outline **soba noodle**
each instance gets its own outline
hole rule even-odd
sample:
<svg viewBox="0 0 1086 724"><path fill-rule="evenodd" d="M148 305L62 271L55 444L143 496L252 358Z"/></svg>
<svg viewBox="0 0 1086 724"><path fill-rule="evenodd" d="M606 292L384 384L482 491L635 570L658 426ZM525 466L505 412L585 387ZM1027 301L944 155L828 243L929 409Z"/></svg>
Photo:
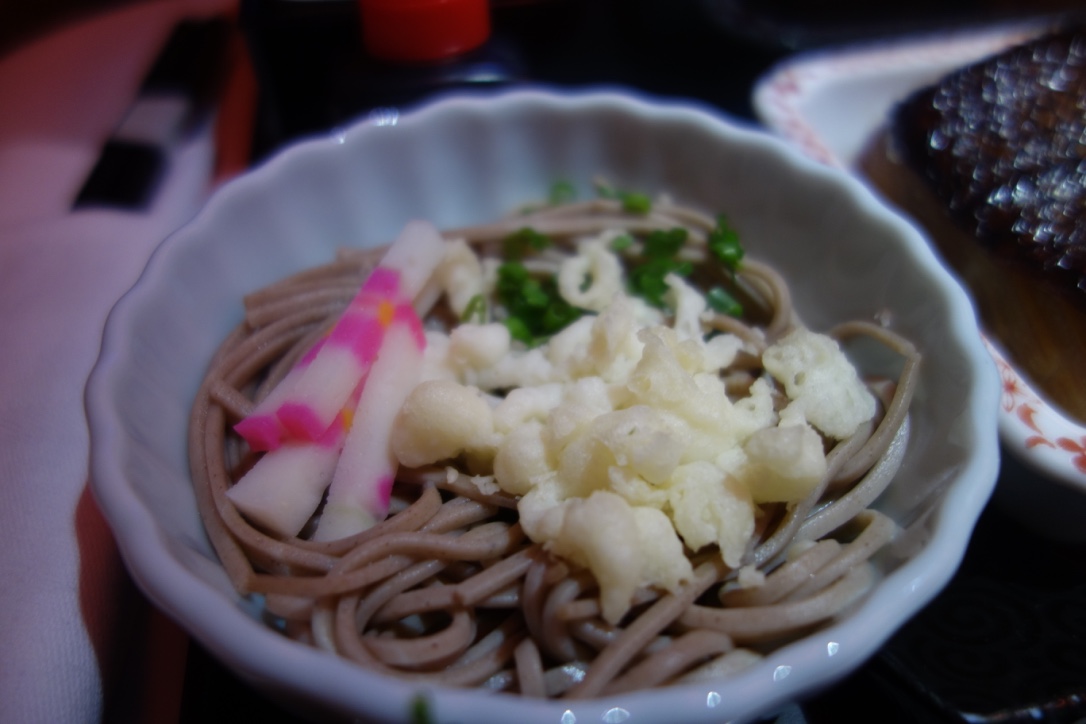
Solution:
<svg viewBox="0 0 1086 724"><path fill-rule="evenodd" d="M834 618L861 597L875 577L872 557L895 535L895 524L869 506L896 472L908 434L908 409L920 357L911 344L883 326L858 320L827 332L841 341L863 335L899 354L903 361L898 379L871 385L881 402L877 419L827 451L828 473L799 504L765 504L740 568L729 568L712 547L690 555L694 576L674 591L638 589L628 614L616 625L602 618L597 585L590 573L555 556L527 537L518 521L517 498L503 492L483 493L465 471L450 475L445 466L399 470L387 519L343 541L315 542L305 537L274 536L247 521L225 494L255 457L232 429L331 325L379 258L379 251L345 251L332 263L294 275L245 298L246 318L226 339L212 361L193 408L189 443L192 473L200 512L215 549L239 594L263 597L266 618L289 636L337 654L370 669L413 680L466 687L483 686L535 697L592 697L723 673ZM624 229L633 233L683 226L690 236L683 253L700 262L715 219L661 200L648 214L626 214L618 201L602 199L525 213L489 225L447 232L480 248L496 244L516 229L528 225L562 243L606 229ZM704 328L738 335L752 350L748 366L726 382L742 391L762 371L755 365L759 352L798 323L786 282L768 265L746 259L734 280L755 322L715 315ZM450 311L440 306L429 311L430 320L453 324Z"/></svg>

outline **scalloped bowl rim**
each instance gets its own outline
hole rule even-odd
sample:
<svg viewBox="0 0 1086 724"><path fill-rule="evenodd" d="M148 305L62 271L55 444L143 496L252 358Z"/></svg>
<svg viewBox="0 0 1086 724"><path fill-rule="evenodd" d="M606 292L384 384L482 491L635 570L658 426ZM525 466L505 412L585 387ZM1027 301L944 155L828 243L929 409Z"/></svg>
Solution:
<svg viewBox="0 0 1086 724"><path fill-rule="evenodd" d="M665 101L611 91L553 92L542 90L520 90L493 95L443 98L400 117L399 124L439 123L446 114L476 111L484 104L489 114L538 104L576 114L617 111L648 121L663 119L693 124L725 142L751 144L783 161L791 172L838 187L861 212L886 221L919 271L929 275L944 294L953 337L960 342L974 374L966 412L975 443L938 507L932 536L920 553L884 577L857 609L843 620L818 631L818 639L837 642L833 652L817 652L806 638L770 653L764 661L726 681L676 686L581 702L542 702L469 690L427 687L441 721L477 720L481 702L492 721L512 720L556 722L621 721L624 709L637 721L668 721L681 711L704 721L757 716L843 676L866 660L893 632L941 590L957 568L979 514L993 492L998 468L998 448L993 421L998 401L985 392L995 385L996 373L976 331L973 310L963 291L951 281L915 229L876 200L861 184L800 154L781 140L686 102ZM371 131L365 120L344 129L298 142L218 190L190 223L161 243L135 285L117 303L106 324L101 352L87 385L86 405L92 436L91 454L92 490L114 532L127 567L148 597L226 664L254 683L273 686L281 693L327 703L335 711L356 711L392 720L404 715L404 703L421 687L376 675L326 654L280 637L237 606L223 606L222 594L179 562L165 531L132 488L116 452L125 448L121 411L115 404L125 353L124 336L144 300L169 273L175 258L185 253L185 240L212 226L239 192L276 184L300 158L329 153ZM365 696L369 688L383 692L379 698Z"/></svg>

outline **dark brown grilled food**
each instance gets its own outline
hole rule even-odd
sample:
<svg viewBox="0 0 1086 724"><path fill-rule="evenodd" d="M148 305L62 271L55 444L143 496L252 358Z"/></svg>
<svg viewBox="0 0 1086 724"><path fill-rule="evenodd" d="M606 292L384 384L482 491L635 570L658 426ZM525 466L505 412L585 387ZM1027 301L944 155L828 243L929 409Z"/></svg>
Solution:
<svg viewBox="0 0 1086 724"><path fill-rule="evenodd" d="M881 191L925 226L939 250L973 295L985 330L1009 354L1015 364L1053 404L1086 424L1086 244L1086 26L1049 34L959 70L905 99L893 110L889 123L863 158L862 170Z"/></svg>

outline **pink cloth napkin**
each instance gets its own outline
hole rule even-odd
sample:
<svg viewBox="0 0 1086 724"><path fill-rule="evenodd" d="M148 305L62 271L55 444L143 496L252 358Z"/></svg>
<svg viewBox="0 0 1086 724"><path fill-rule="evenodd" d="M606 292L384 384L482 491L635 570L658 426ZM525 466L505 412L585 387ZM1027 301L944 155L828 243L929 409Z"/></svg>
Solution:
<svg viewBox="0 0 1086 724"><path fill-rule="evenodd" d="M0 60L0 190L0 413L0 720L26 722L91 722L102 719L104 699L120 664L118 646L127 623L123 618L134 595L110 532L87 487L89 434L83 407L83 387L98 352L103 325L111 306L135 281L156 244L191 217L207 197L214 153L210 129L173 151L168 176L150 209L136 213L104 210L69 212L67 208L110 130L120 120L157 51L178 19L224 6L223 1L160 1L142 3L59 31Z"/></svg>

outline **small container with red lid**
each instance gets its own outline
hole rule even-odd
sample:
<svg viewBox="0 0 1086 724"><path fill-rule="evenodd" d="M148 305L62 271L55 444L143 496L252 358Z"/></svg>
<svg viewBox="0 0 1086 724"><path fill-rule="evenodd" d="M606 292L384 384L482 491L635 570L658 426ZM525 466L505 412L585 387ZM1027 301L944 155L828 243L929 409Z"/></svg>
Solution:
<svg viewBox="0 0 1086 724"><path fill-rule="evenodd" d="M344 71L340 95L359 108L398 108L422 101L433 95L456 90L481 90L506 85L521 78L516 52L492 35L490 2L486 0L358 0L363 57Z"/></svg>
<svg viewBox="0 0 1086 724"><path fill-rule="evenodd" d="M489 0L359 0L363 42L366 51L376 59L398 63L426 63L446 61L479 48L491 36Z"/></svg>

